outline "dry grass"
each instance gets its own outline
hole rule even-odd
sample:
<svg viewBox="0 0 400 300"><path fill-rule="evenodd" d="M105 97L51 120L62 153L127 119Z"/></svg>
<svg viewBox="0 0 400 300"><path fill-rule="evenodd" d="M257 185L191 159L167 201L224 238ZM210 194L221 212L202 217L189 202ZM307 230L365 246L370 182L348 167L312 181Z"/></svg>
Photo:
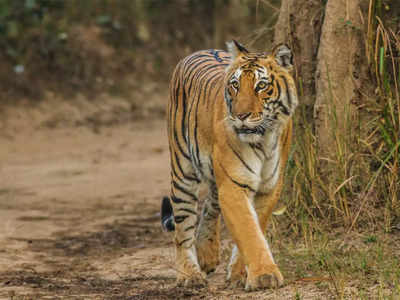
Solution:
<svg viewBox="0 0 400 300"><path fill-rule="evenodd" d="M339 128L336 124L335 107L331 107L331 134L335 143L332 147L332 155L329 159L320 157L313 126L307 119L305 112L300 112L297 117L297 132L288 166L287 185L293 187L286 194L286 203L293 233L303 236L305 243L315 231L321 232L329 228L344 227L346 231L384 228L384 232L391 232L400 215L399 194L399 146L400 126L399 67L400 40L392 30L385 27L377 12L378 0L370 0L369 13L366 28L365 39L367 59L370 63L370 71L375 79L376 88L373 95L362 95L366 100L359 109L360 118L352 120L346 111L346 124Z"/></svg>
<svg viewBox="0 0 400 300"><path fill-rule="evenodd" d="M382 4L380 0L370 0L368 19L365 22L365 49L370 68L370 74L375 84L372 93L366 93L361 96L366 100L360 108L360 117L355 121L348 120L346 126L339 129L335 125L335 114L331 115L331 133L335 141L332 147L332 157L328 160L320 157L313 126L306 117L306 113L301 111L297 116L297 132L287 168L287 190L283 198L287 209L284 215L286 219L279 217L280 228L276 232L273 226L273 236L280 241L278 260L289 282L294 283L304 280L313 281L320 291L329 291L333 299L400 299L399 225L400 221L399 142L400 130L400 40L399 36L382 22L379 8ZM295 299L302 299L301 290Z"/></svg>

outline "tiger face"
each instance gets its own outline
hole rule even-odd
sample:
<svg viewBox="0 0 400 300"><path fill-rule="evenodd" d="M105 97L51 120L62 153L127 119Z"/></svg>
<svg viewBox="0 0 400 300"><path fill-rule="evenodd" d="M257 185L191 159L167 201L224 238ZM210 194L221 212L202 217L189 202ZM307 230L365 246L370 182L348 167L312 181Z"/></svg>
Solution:
<svg viewBox="0 0 400 300"><path fill-rule="evenodd" d="M290 50L286 45L279 45L273 50L272 54L260 53L250 53L242 46L235 41L227 45L232 55L232 62L226 71L225 84L225 92L224 96L227 107L228 115L228 121L238 135L241 140L245 142L256 142L262 138L267 131L273 131L285 124L292 115L297 105L297 98L294 91L288 87L293 86L293 80L290 74L292 67L291 61L292 57Z"/></svg>

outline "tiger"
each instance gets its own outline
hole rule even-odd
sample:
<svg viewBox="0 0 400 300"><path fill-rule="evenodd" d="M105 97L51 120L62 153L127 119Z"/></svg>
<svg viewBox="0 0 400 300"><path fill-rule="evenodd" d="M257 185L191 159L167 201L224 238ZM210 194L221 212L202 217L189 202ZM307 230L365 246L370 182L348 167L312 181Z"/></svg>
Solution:
<svg viewBox="0 0 400 300"><path fill-rule="evenodd" d="M173 241L175 248L177 279L177 286L203 286L207 284L206 275L214 271L220 261L220 230L222 217L234 243L227 269L226 282L233 287L243 286L247 291L282 286L283 277L273 257L266 238L267 223L280 195L283 185L283 177L291 143L293 123L292 119L298 100L295 82L292 76L292 52L286 44L279 44L270 52L251 52L243 45L234 40L227 43L228 51L211 49L196 52L180 61L174 70L170 84L167 114L167 125L171 170L171 188L169 197L164 197L161 206L161 222L166 231L175 231ZM199 200L200 185L206 185L209 191ZM199 217L197 211L200 200L204 200Z"/></svg>

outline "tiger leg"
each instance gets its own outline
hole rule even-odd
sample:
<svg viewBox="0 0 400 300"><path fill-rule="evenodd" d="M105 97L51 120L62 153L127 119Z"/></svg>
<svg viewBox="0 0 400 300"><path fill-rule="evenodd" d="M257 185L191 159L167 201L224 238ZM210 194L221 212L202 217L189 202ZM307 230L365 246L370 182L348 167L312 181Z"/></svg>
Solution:
<svg viewBox="0 0 400 300"><path fill-rule="evenodd" d="M201 215L196 238L196 246L198 261L202 270L208 274L214 271L219 263L220 255L220 210L218 202L218 192L215 183L211 183L209 187L209 192L205 200Z"/></svg>
<svg viewBox="0 0 400 300"><path fill-rule="evenodd" d="M261 193L257 193L254 199L254 204L260 226L265 236L268 221L270 217L278 199L280 194L282 185L279 184L273 192L267 194ZM246 281L246 271L245 266L243 259L238 251L236 244L232 251L230 262L228 266L228 274L227 278L231 285L232 286L236 286L243 285ZM275 276L264 276L263 281L266 281L258 284L255 285L278 286L283 283L283 277L279 269L276 269ZM272 262L275 264L270 248L267 241L266 242L267 248L271 257Z"/></svg>
<svg viewBox="0 0 400 300"><path fill-rule="evenodd" d="M268 222L271 216L273 210L279 198L280 193L281 189L281 184L277 184L279 185L271 192L266 194L262 193L258 193L255 197L254 202L255 207L258 217L260 226L265 236ZM274 272L271 274L262 278L257 281L252 281L248 279L249 289L255 289L259 287L270 286L281 286L283 283L283 277L278 267L275 262L267 240L265 238L265 242L270 256L274 267Z"/></svg>
<svg viewBox="0 0 400 300"><path fill-rule="evenodd" d="M178 181L176 177L172 175L171 197L174 215L175 227L175 235L174 239L176 254L177 284L185 286L201 285L205 285L205 275L201 270L198 263L194 241L195 243L195 230L197 219L197 207L199 184L193 181L192 182L183 180Z"/></svg>
<svg viewBox="0 0 400 300"><path fill-rule="evenodd" d="M256 212L251 202L251 191L236 184L228 179L218 186L219 192L219 201L224 220L237 246L247 268L246 290L252 290L278 284L281 280L281 275L279 270L275 264L272 258L262 230L261 229Z"/></svg>
<svg viewBox="0 0 400 300"><path fill-rule="evenodd" d="M279 176L277 182L272 190L262 184L254 198L254 205L258 218L260 227L265 237L268 222L275 206L280 196L283 186L283 177L286 164L288 157L288 149L290 148L291 136L291 128L292 124L291 121L286 129L286 133L282 137L282 148L279 166ZM271 268L273 272L259 278L253 278L248 276L246 285L246 289L256 289L260 287L271 286L279 286L283 284L283 277L272 256L267 240L265 238L265 243L268 250L269 256L271 259Z"/></svg>
<svg viewBox="0 0 400 300"><path fill-rule="evenodd" d="M232 287L239 286L243 286L246 281L246 276L247 276L244 262L240 254L236 245L232 250L230 261L228 267L228 272L227 279ZM267 195L258 193L254 198L254 202L255 208L260 226L265 236L266 226L269 218L275 205L278 198L271 197L267 197ZM271 252L267 241L266 240L267 247L270 253L273 263L274 261ZM277 276L280 278L283 276Z"/></svg>

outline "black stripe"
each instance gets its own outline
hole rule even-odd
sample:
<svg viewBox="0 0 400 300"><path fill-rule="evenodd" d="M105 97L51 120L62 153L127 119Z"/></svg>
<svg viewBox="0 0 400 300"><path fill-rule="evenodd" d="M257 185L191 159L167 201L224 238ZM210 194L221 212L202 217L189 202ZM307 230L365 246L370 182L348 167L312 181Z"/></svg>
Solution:
<svg viewBox="0 0 400 300"><path fill-rule="evenodd" d="M192 239L193 238L188 238L184 240L179 243L178 242L178 246L182 246L182 244Z"/></svg>
<svg viewBox="0 0 400 300"><path fill-rule="evenodd" d="M192 77L190 81L190 83L187 90L188 92L188 94L190 94L192 87L193 82L196 77L195 83L196 82L197 82L202 75L215 68L221 68L221 65L215 64L211 64L203 67L200 67L196 69L197 71ZM203 63L207 61L202 61Z"/></svg>
<svg viewBox="0 0 400 300"><path fill-rule="evenodd" d="M195 226L193 225L191 226L190 226L184 229L185 232L191 230L195 228Z"/></svg>
<svg viewBox="0 0 400 300"><path fill-rule="evenodd" d="M191 91L193 80L199 76L198 71L198 69L194 68L196 69L196 73L192 76L189 87L187 91L187 92L190 98L191 96L192 101L191 101L189 110L187 116L187 121L188 127L190 123L191 125L192 114L193 108L198 102L200 97L196 96L196 90L193 92ZM196 145L197 141L195 138L194 144L193 141L192 143L190 128L188 128L188 135L189 151L191 155L192 159L192 163L194 163L198 165L196 161L197 157L194 155L193 148L193 144ZM200 61L201 64L204 61ZM197 85L195 87L197 90ZM192 122L195 122L194 119ZM195 82L197 82L197 78L196 80Z"/></svg>
<svg viewBox="0 0 400 300"><path fill-rule="evenodd" d="M248 189L250 191L255 193L256 191L255 189L246 184L241 183L235 180L231 177L229 175L225 169L222 165L223 164L219 163L226 176L235 184L241 187L242 188Z"/></svg>
<svg viewBox="0 0 400 300"><path fill-rule="evenodd" d="M213 199L217 200L218 196L218 190L216 186L216 183L215 182L211 182L209 185L209 191Z"/></svg>
<svg viewBox="0 0 400 300"><path fill-rule="evenodd" d="M176 126L176 119L178 108L178 103L179 102L175 101L175 109L174 120L171 120L170 118L170 122L172 122L174 137L174 139L177 145L179 150L184 157L189 160L190 160L190 156L186 153L184 151L179 141L177 130L175 124ZM180 81L178 78L177 82L178 86L177 85L175 96L177 100L179 97Z"/></svg>
<svg viewBox="0 0 400 300"><path fill-rule="evenodd" d="M195 157L196 157L198 167L201 174L204 173L200 170L202 169L202 165L199 152L200 152L198 140L197 130L198 126L197 116L199 115L197 113L199 101L200 96L197 100L196 105L195 111L194 126L194 133L193 135L195 143L194 145L196 153Z"/></svg>
<svg viewBox="0 0 400 300"><path fill-rule="evenodd" d="M181 192L191 197L193 200L198 201L198 198L192 193L188 191L179 185L174 181L172 181L174 187Z"/></svg>
<svg viewBox="0 0 400 300"><path fill-rule="evenodd" d="M176 164L178 167L182 175L185 179L190 181L194 181L198 183L200 183L200 180L198 178L187 175L186 175L181 166L180 162L179 157L178 157L176 152L174 152L175 156L175 160ZM176 175L175 173L174 175Z"/></svg>
<svg viewBox="0 0 400 300"><path fill-rule="evenodd" d="M213 167L212 160L210 160L211 162L210 161L208 168L209 166L210 175L211 173L212 178L215 178L214 169Z"/></svg>
<svg viewBox="0 0 400 300"><path fill-rule="evenodd" d="M189 217L188 215L182 215L180 216L174 216L174 220L176 224L178 224L182 223L185 219Z"/></svg>
<svg viewBox="0 0 400 300"><path fill-rule="evenodd" d="M194 119L194 131L193 133L195 152L196 155L191 151L194 161L198 167L200 173L203 175L202 168L202 164L200 160L199 153L199 148L197 134L197 113L201 92L205 89L202 89L202 80L199 79L211 69L218 65L213 64L207 67L199 68L192 78L188 90L189 96L191 93L191 88L193 80L195 79L194 83L199 83L195 85L195 90L193 93L195 101L192 102L189 110L188 117L188 124L192 116L193 106L195 106ZM190 133L189 135L189 142L190 142Z"/></svg>
<svg viewBox="0 0 400 300"><path fill-rule="evenodd" d="M205 97L206 105L209 101L208 100L210 97L212 91L215 86L219 81L220 76L222 75L221 72L217 72L210 74L210 75L205 85L206 93L204 97ZM208 89L208 86L211 81L211 85Z"/></svg>
<svg viewBox="0 0 400 300"><path fill-rule="evenodd" d="M172 177L174 181L176 178L179 182L185 185L187 183L184 180L184 178L182 178L176 173L175 166L173 165L171 165L171 179Z"/></svg>
<svg viewBox="0 0 400 300"><path fill-rule="evenodd" d="M278 145L279 137L277 136L275 136L275 139L274 144L271 149L273 151L275 151Z"/></svg>
<svg viewBox="0 0 400 300"><path fill-rule="evenodd" d="M280 102L279 101L279 106L281 109L282 113L289 116L290 114L290 113L286 107Z"/></svg>
<svg viewBox="0 0 400 300"><path fill-rule="evenodd" d="M201 173L202 165L199 152L200 152L200 148L198 142L198 136L197 132L198 128L198 110L200 99L204 99L208 90L208 86L214 77L214 76L209 75L212 77L207 78L204 84L202 79L201 81L200 79L199 85L201 89L199 96L197 99L195 110L195 115L194 134L196 153L196 155L200 171ZM207 73L209 68L205 68L201 75L202 77L202 75ZM200 97L202 96L202 93L204 97Z"/></svg>
<svg viewBox="0 0 400 300"><path fill-rule="evenodd" d="M209 65L206 63L210 62L213 63L212 66L220 66L222 65L218 65L212 60L214 59L200 59L194 63L190 66L189 65L190 70L189 74L185 74L185 86L188 81L190 78L190 83L188 87L188 91L190 91L193 81L193 79L196 75L198 70L200 70L204 67L199 67L203 64ZM187 68L186 70L188 70Z"/></svg>
<svg viewBox="0 0 400 300"><path fill-rule="evenodd" d="M280 164L280 160L279 158L274 168L272 175L271 175L264 181L268 181L267 182L272 179L275 175L278 169L278 167Z"/></svg>
<svg viewBox="0 0 400 300"><path fill-rule="evenodd" d="M274 74L270 74L270 84L272 85L273 84L275 79L275 75Z"/></svg>
<svg viewBox="0 0 400 300"><path fill-rule="evenodd" d="M181 199L174 196L171 196L172 203L173 202L176 204L183 203L188 204L192 204L192 202L186 201Z"/></svg>
<svg viewBox="0 0 400 300"><path fill-rule="evenodd" d="M209 211L208 210L207 214L204 214L204 218L208 219L206 220L216 219L219 215L219 213L216 214Z"/></svg>
<svg viewBox="0 0 400 300"><path fill-rule="evenodd" d="M207 62L213 62L213 58L212 60L209 56L203 55L202 56L198 56L194 59L185 65L185 69L184 78L188 80L192 75L195 70L197 70L200 65ZM207 57L210 59L205 59L202 57ZM187 83L187 82L188 81L184 82Z"/></svg>
<svg viewBox="0 0 400 300"><path fill-rule="evenodd" d="M243 188L245 188L255 193L256 191L255 189L246 184L243 184L237 181L236 181L228 175L227 175L230 180L237 185Z"/></svg>
<svg viewBox="0 0 400 300"><path fill-rule="evenodd" d="M217 62L221 63L222 61L223 60L219 57L219 53L220 51L212 49L211 51L210 49L210 54L212 54Z"/></svg>
<svg viewBox="0 0 400 300"><path fill-rule="evenodd" d="M262 153L265 159L266 155L266 154L261 144L257 143L253 144L252 143L249 145L253 148L257 149L262 152Z"/></svg>
<svg viewBox="0 0 400 300"><path fill-rule="evenodd" d="M280 100L281 94L281 87L278 80L277 82L276 80L276 87L278 91L278 96L277 94L276 100Z"/></svg>
<svg viewBox="0 0 400 300"><path fill-rule="evenodd" d="M222 87L224 86L221 78L223 74L224 73L219 73L218 75L214 77L215 81L210 90L210 92L207 98L206 103L206 108L208 108L210 103L211 97L211 93L214 87L219 83L221 83L220 84L217 89L216 92L214 99L217 99L219 93Z"/></svg>
<svg viewBox="0 0 400 300"><path fill-rule="evenodd" d="M252 149L255 154L260 161L264 160L262 158L258 153L254 147L252 147Z"/></svg>
<svg viewBox="0 0 400 300"><path fill-rule="evenodd" d="M190 209L186 208L180 208L176 211L184 211L192 214L197 215L197 212L194 211Z"/></svg>
<svg viewBox="0 0 400 300"><path fill-rule="evenodd" d="M210 58L210 62L212 60L210 56L211 55L198 54L194 54L187 59L183 61L185 71L184 73L184 77L187 78L188 78L188 76L187 72L191 71L194 64L198 61L205 60L202 58L206 57Z"/></svg>
<svg viewBox="0 0 400 300"><path fill-rule="evenodd" d="M251 168L242 158L240 155L233 147L229 142L228 140L228 145L233 152L236 156L247 169L252 173L256 175L257 175Z"/></svg>
<svg viewBox="0 0 400 300"><path fill-rule="evenodd" d="M227 88L225 88L224 95L224 99L228 108L229 113L232 114L232 98L229 94Z"/></svg>
<svg viewBox="0 0 400 300"><path fill-rule="evenodd" d="M185 75L185 80L186 78L185 85L190 78L190 83L187 87L187 90L190 95L190 93L193 83L193 81L197 80L199 77L210 69L214 68L218 68L223 69L220 64L215 64L215 61L211 60L206 60L202 59L202 60L197 61L195 67L191 68L189 75ZM200 65L205 64L205 67ZM210 65L206 63L211 62ZM193 72L196 72L192 75L192 74Z"/></svg>
<svg viewBox="0 0 400 300"><path fill-rule="evenodd" d="M182 95L182 112L181 129L181 133L186 145L188 145L188 143L185 130L186 128L185 124L186 110L186 93L184 89L183 88Z"/></svg>

